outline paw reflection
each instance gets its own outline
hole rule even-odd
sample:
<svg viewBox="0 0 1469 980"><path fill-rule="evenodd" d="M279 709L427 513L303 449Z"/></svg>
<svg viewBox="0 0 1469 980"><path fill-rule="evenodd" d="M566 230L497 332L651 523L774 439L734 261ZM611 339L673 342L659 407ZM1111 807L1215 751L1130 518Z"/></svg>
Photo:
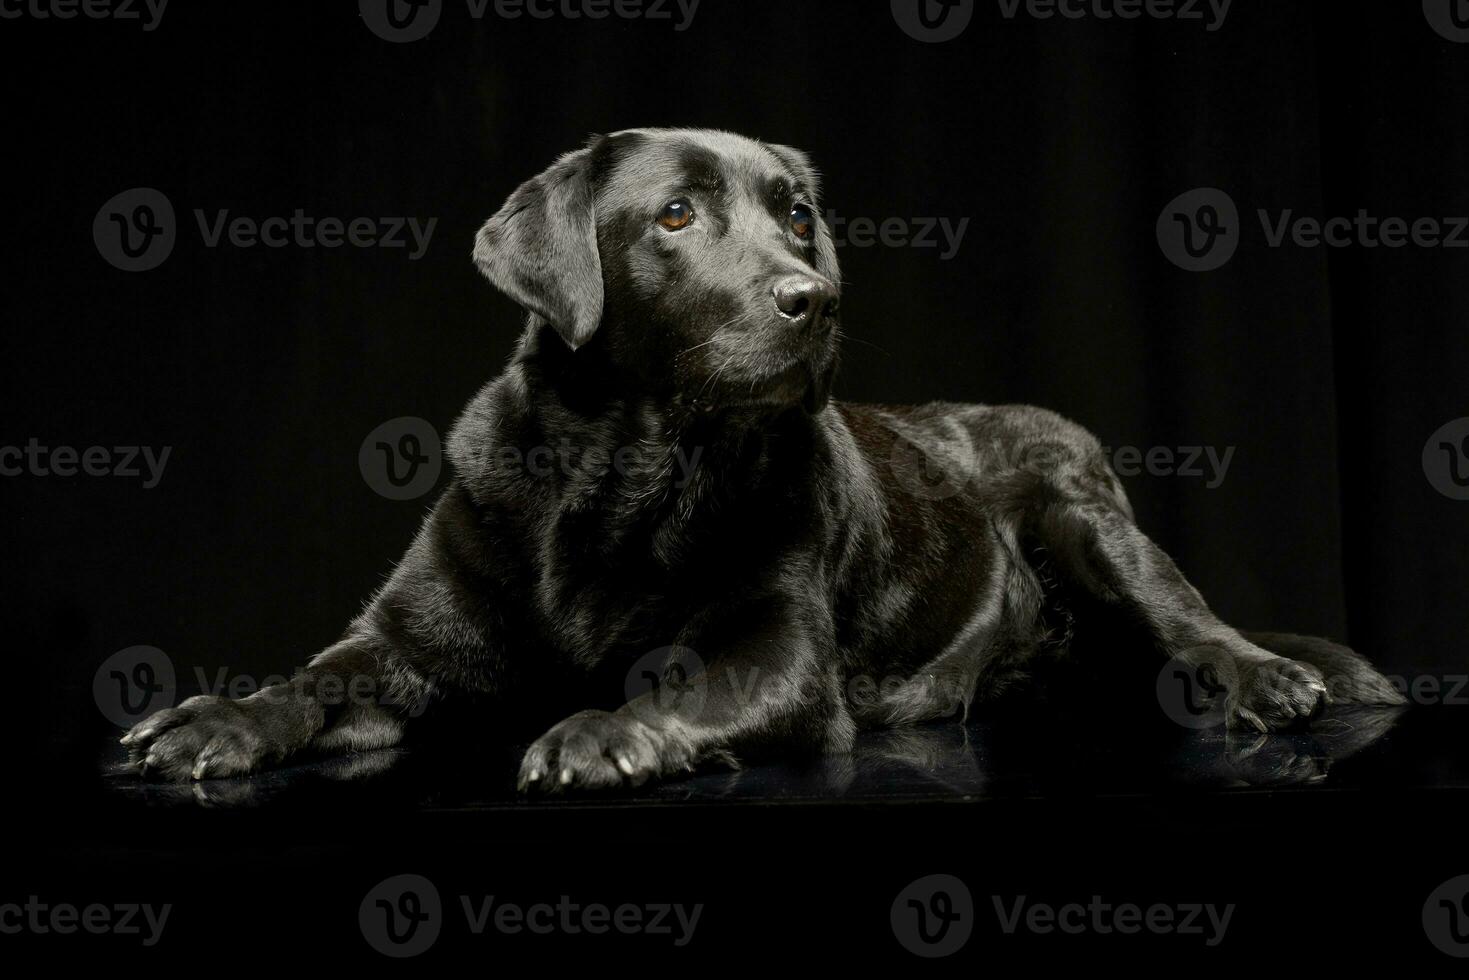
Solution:
<svg viewBox="0 0 1469 980"><path fill-rule="evenodd" d="M1224 739L1224 766L1228 772L1250 785L1262 786L1311 784L1324 781L1332 764L1349 757L1384 736L1394 725L1405 709L1395 707L1359 707L1335 710L1318 719L1307 731L1287 734L1258 735L1252 732L1229 732Z"/></svg>

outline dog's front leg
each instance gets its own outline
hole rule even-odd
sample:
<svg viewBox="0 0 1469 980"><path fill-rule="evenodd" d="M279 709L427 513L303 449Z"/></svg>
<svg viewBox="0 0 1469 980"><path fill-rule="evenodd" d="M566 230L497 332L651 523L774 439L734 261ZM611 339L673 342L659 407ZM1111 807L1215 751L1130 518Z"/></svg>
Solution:
<svg viewBox="0 0 1469 980"><path fill-rule="evenodd" d="M535 742L525 755L518 780L522 790L608 789L692 771L699 763L716 757L732 762L746 746L777 747L783 753L849 751L856 731L842 694L834 653L834 634L830 614L819 602L771 598L727 606L691 625L679 643L693 650L706 667L688 678L662 684L613 711L589 710L568 717Z"/></svg>
<svg viewBox="0 0 1469 980"><path fill-rule="evenodd" d="M144 775L179 780L215 778L242 775L278 763L308 747L330 750L382 748L399 742L403 732L403 719L411 712L413 692L406 690L407 665L379 640L350 637L323 652L288 683L267 687L242 700L203 694L147 717L122 738L132 761Z"/></svg>

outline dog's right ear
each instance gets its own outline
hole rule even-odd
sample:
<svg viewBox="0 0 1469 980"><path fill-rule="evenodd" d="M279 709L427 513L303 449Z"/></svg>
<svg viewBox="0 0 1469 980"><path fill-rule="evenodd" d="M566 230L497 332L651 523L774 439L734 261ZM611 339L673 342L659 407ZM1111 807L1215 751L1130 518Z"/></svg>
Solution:
<svg viewBox="0 0 1469 980"><path fill-rule="evenodd" d="M603 282L596 237L594 196L588 171L591 148L566 154L542 174L522 184L478 232L472 258L481 271L497 287L524 308L551 324L574 351L597 331L603 313Z"/></svg>

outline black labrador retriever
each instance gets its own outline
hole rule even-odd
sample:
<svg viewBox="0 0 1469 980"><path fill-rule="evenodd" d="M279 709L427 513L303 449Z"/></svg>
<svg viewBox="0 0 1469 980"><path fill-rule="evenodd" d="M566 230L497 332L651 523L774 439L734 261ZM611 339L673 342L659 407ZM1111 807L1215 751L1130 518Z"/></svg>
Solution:
<svg viewBox="0 0 1469 980"><path fill-rule="evenodd" d="M817 173L801 151L721 132L642 129L600 136L517 189L478 234L473 258L486 277L530 312L528 326L510 367L473 399L446 443L454 475L401 564L346 634L289 682L240 700L203 695L147 718L123 738L141 772L179 780L242 775L306 750L362 749L397 744L414 718L454 701L479 705L485 719L563 717L530 746L519 771L522 788L610 788L689 771L701 762L848 750L861 727L900 726L952 716L1014 679L1040 650L1059 642L1052 612L1078 595L1141 626L1162 655L1184 661L1218 686L1227 723L1268 732L1308 721L1328 702L1401 703L1401 695L1359 655L1323 640L1279 635L1246 636L1220 621L1166 555L1135 526L1129 504L1096 439L1077 425L1037 407L948 404L893 408L830 401L841 319L837 249L820 211Z"/></svg>

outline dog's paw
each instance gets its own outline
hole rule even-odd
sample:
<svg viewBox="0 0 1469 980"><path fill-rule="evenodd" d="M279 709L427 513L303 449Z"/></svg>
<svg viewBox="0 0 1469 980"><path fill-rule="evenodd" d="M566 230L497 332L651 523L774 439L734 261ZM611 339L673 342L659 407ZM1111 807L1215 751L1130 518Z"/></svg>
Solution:
<svg viewBox="0 0 1469 980"><path fill-rule="evenodd" d="M1238 680L1229 693L1225 707L1227 725L1233 728L1248 727L1263 733L1284 730L1305 722L1319 714L1331 701L1322 673L1312 665L1280 657L1271 657L1239 665Z"/></svg>
<svg viewBox="0 0 1469 980"><path fill-rule="evenodd" d="M648 780L688 766L679 753L671 751L669 738L634 717L589 709L572 716L556 725L529 748L521 765L518 782L521 791L535 789L552 792L580 789L602 790L641 785Z"/></svg>
<svg viewBox="0 0 1469 980"><path fill-rule="evenodd" d="M180 781L237 776L257 770L276 753L265 731L241 702L217 696L203 695L188 699L177 707L157 712L133 727L121 740L129 751L130 762L144 777Z"/></svg>

